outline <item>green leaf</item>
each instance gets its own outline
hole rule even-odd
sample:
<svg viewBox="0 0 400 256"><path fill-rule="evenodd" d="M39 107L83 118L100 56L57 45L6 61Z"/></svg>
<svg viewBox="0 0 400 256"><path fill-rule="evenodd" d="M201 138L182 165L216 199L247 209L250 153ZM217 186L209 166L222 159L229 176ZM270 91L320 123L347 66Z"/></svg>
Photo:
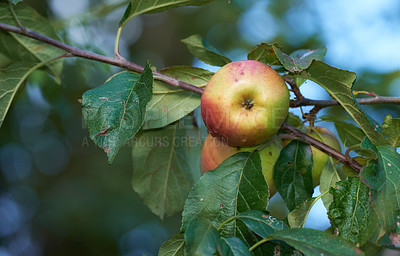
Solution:
<svg viewBox="0 0 400 256"><path fill-rule="evenodd" d="M335 121L334 123L340 139L347 148L348 148L361 144L365 137L365 135L362 130L358 127L352 124L345 122L339 121ZM372 159L376 159L376 155L373 151L359 147L357 147L353 149L354 152Z"/></svg>
<svg viewBox="0 0 400 256"><path fill-rule="evenodd" d="M362 140L364 139L365 135L361 129L353 124L341 121L335 121L334 124L339 136L340 140L343 142L344 146L348 148L361 143Z"/></svg>
<svg viewBox="0 0 400 256"><path fill-rule="evenodd" d="M183 256L184 254L183 247L184 249L184 234L177 234L167 241L163 243L158 253L158 256Z"/></svg>
<svg viewBox="0 0 400 256"><path fill-rule="evenodd" d="M278 44L274 43L275 44L263 43L262 43L250 51L247 56L248 60L256 60L266 64L271 65L279 64L279 60L275 53L273 49L273 47L280 48Z"/></svg>
<svg viewBox="0 0 400 256"><path fill-rule="evenodd" d="M335 122L345 120L350 118L348 116L330 115L321 115L323 116L318 116L318 118L324 121L331 122Z"/></svg>
<svg viewBox="0 0 400 256"><path fill-rule="evenodd" d="M322 200L326 209L329 209L329 205L330 205L333 199L332 195L329 193L325 193L325 192L329 191L330 188L336 185L336 183L342 180L346 179L347 175L346 173L341 166L337 163L335 164L336 160L335 160L330 157L329 158L321 173L320 182L320 191L322 195L324 192L325 194L322 196Z"/></svg>
<svg viewBox="0 0 400 256"><path fill-rule="evenodd" d="M216 252L216 248L219 242L219 234L217 230L213 226L210 221L202 219L194 219L188 224L184 235L185 241L185 248L184 246L185 255L195 256L199 256L212 255Z"/></svg>
<svg viewBox="0 0 400 256"><path fill-rule="evenodd" d="M320 197L314 197L308 199L297 206L295 210L289 212L288 217L288 221L291 228L303 228L307 218L311 209L315 203Z"/></svg>
<svg viewBox="0 0 400 256"><path fill-rule="evenodd" d="M144 123L146 106L152 96L152 89L153 77L149 64L147 64L141 76L131 72L122 72L117 74L112 77L104 84L96 88L85 92L82 98L82 109L84 118L92 140L107 153L109 163L111 163L121 147L124 143L135 135Z"/></svg>
<svg viewBox="0 0 400 256"><path fill-rule="evenodd" d="M65 53L63 50L31 38L10 32L0 31L0 52L2 53L14 61L24 61L37 63L46 61L54 57L59 56ZM22 25L36 32L56 40L60 41L60 38L56 34L47 19L40 16L34 9L23 3L14 6L14 9ZM7 3L0 3L0 22L14 26L18 26L16 23ZM63 58L54 62L48 63L46 65L47 70L51 75L55 77L57 82L59 83L63 65Z"/></svg>
<svg viewBox="0 0 400 256"><path fill-rule="evenodd" d="M324 47L320 48L314 49L313 50L309 49L300 49L295 51L290 54L290 57L305 60L309 60L311 65L311 61L314 60L320 60L322 61L326 54L327 49Z"/></svg>
<svg viewBox="0 0 400 256"><path fill-rule="evenodd" d="M18 3L24 1L22 0L9 0L11 3L15 5L18 4Z"/></svg>
<svg viewBox="0 0 400 256"><path fill-rule="evenodd" d="M292 126L297 127L298 127L302 126L302 122L300 118L292 113L290 112L288 112L288 114L286 118L285 122Z"/></svg>
<svg viewBox="0 0 400 256"><path fill-rule="evenodd" d="M332 229L341 237L353 243L361 246L366 243L375 231L377 222L376 215L369 199L369 188L364 184L361 181L358 177L348 177L346 180L338 182L335 187L330 189L330 193L333 197L333 200L329 207L328 214L331 224Z"/></svg>
<svg viewBox="0 0 400 256"><path fill-rule="evenodd" d="M180 119L193 111L200 105L200 95L196 94L192 92L180 89L163 82L156 80L155 79L153 87L153 96L150 102L148 103L146 113L146 119L142 129L151 129L163 127ZM214 73L199 68L182 66L175 66L159 71L162 73L171 76L180 80L203 88Z"/></svg>
<svg viewBox="0 0 400 256"><path fill-rule="evenodd" d="M392 116L391 115L387 115L384 120L382 125L383 131L382 129L382 133L387 139L393 147L400 147L400 119L398 118L392 118Z"/></svg>
<svg viewBox="0 0 400 256"><path fill-rule="evenodd" d="M265 211L267 206L269 197L267 184L262 173L261 164L259 153L256 150L254 153L242 152L235 155L227 159L214 170L206 172L192 188L185 202L184 210L182 216L182 226L181 230L185 231L189 222L195 218L202 218L210 220L216 229L226 220L248 210L254 210ZM238 226L236 220L223 226L220 233L224 236L235 236L238 231Z"/></svg>
<svg viewBox="0 0 400 256"><path fill-rule="evenodd" d="M306 255L318 255L331 256L344 255L348 256L365 255L360 249L344 240L340 238L318 230L309 229L305 228L291 228L279 231L271 235L265 239L266 241L275 240L279 240L284 242L295 248L300 251Z"/></svg>
<svg viewBox="0 0 400 256"><path fill-rule="evenodd" d="M271 234L277 231L287 228L283 221L279 220L272 216L268 215L261 211L248 211L239 214L234 218L240 220L252 231L261 237L266 237Z"/></svg>
<svg viewBox="0 0 400 256"><path fill-rule="evenodd" d="M390 232L395 223L400 219L400 156L392 146L379 146L375 147L371 142L364 142L364 146L374 151L378 157L378 161L372 160L369 161L367 166L363 168L360 176L366 184L370 187L372 196L373 205L374 205L379 219L382 225L381 228L381 232Z"/></svg>
<svg viewBox="0 0 400 256"><path fill-rule="evenodd" d="M200 175L200 162L199 157L194 161L192 156L200 156L201 146L201 139L199 135L195 137L196 131L199 132L193 125L186 125L183 120L161 129L151 130L138 133L134 140L132 151L133 172L132 183L133 189L139 194L143 201L151 210L154 214L158 215L162 220L164 216L170 216L182 210L186 198L194 182Z"/></svg>
<svg viewBox="0 0 400 256"><path fill-rule="evenodd" d="M199 6L210 2L213 0L130 0L130 2L124 14L124 15L119 24L119 27L124 27L128 21L137 16L141 14L148 13L155 13L164 11L169 9L176 8L184 6Z"/></svg>
<svg viewBox="0 0 400 256"><path fill-rule="evenodd" d="M221 256L249 256L252 254L251 253L245 243L240 239L236 237L229 237L227 238L220 238L219 248L219 252Z"/></svg>
<svg viewBox="0 0 400 256"><path fill-rule="evenodd" d="M311 147L309 145L294 139L282 150L278 159L275 164L273 172L273 177L275 185L279 193L282 197L289 209L291 211L295 209L297 205L301 204L305 200L313 195L313 189L312 166L313 164Z"/></svg>
<svg viewBox="0 0 400 256"><path fill-rule="evenodd" d="M314 60L308 69L301 72L293 76L311 80L315 82L325 89L330 94L333 99L337 100L340 104L350 115L357 123L369 139L376 145L387 145L388 143L384 137L378 132L376 127L372 126L370 121L355 101L352 92L352 87L356 77L355 73L344 70L337 69L319 61Z"/></svg>
<svg viewBox="0 0 400 256"><path fill-rule="evenodd" d="M273 46L273 50L281 63L288 71L293 73L295 72L299 72L308 68L311 64L313 60L322 60L326 53L326 48L321 48L313 50L308 50L304 49L298 50L289 55L288 55L283 52L277 47Z"/></svg>
<svg viewBox="0 0 400 256"><path fill-rule="evenodd" d="M196 57L203 62L210 65L217 66L223 66L231 62L232 62L229 58L225 56L219 51L212 46L212 45L199 35L193 35L181 40L187 47L189 51L192 55Z"/></svg>
<svg viewBox="0 0 400 256"><path fill-rule="evenodd" d="M33 63L29 62L17 62L4 69L0 69L0 128L6 115L17 92L21 85L32 71L34 71L40 64Z"/></svg>

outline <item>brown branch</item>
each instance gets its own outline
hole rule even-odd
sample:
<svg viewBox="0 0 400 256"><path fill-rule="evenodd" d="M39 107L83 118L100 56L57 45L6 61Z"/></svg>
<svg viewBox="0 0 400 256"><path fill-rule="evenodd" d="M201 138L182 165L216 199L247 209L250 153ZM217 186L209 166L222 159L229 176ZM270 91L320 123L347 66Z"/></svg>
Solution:
<svg viewBox="0 0 400 256"><path fill-rule="evenodd" d="M281 128L292 133L293 134L298 138L304 142L311 145L316 148L322 151L346 165L350 167L358 173L360 173L363 167L363 166L354 160L350 158L348 158L343 154L337 151L333 148L308 135L299 130L292 126L284 122Z"/></svg>
<svg viewBox="0 0 400 256"><path fill-rule="evenodd" d="M314 100L306 98L305 98L301 100L290 101L290 108L294 108L302 106L318 106L319 108L323 108L331 106L339 105L339 102L335 100ZM361 105L382 104L395 104L400 105L400 97L392 97L376 96L378 97L368 98L362 98L356 99L359 104Z"/></svg>
<svg viewBox="0 0 400 256"><path fill-rule="evenodd" d="M127 60L109 57L97 54L71 46L37 33L28 29L24 30L20 28L1 23L0 24L0 30L3 30L15 33L32 38L61 49L67 51L66 57L72 56L79 57L100 62L105 63L141 73L144 69L143 67ZM292 126L286 123L283 123L282 128L301 140L317 148L350 167L359 173L363 167L357 162L352 159L345 158L346 156L327 145L311 137ZM291 87L296 96L297 100L291 102L290 107L308 106L311 105L321 108L340 104L334 100L313 100L304 98L294 81L295 80L285 79ZM179 88L199 94L203 94L203 89L177 79L155 71L153 71L154 78ZM375 98L358 99L359 104L380 104L385 103L396 104L400 104L400 98L390 97L373 97Z"/></svg>
<svg viewBox="0 0 400 256"><path fill-rule="evenodd" d="M291 91L295 94L296 98L296 101L301 101L305 98L304 97L301 93L298 87L293 78L288 77L284 77L285 82L287 82L291 88Z"/></svg>
<svg viewBox="0 0 400 256"><path fill-rule="evenodd" d="M0 22L0 30L3 30L15 33L35 39L58 48L64 50L70 54L75 57L81 57L86 59L93 60L109 64L123 68L133 71L141 73L144 69L144 67L131 62L124 59L120 59L101 55L87 51L68 45L35 32L28 29L23 30L19 27L11 26ZM198 94L202 94L203 89L156 71L153 70L154 78L158 80L163 81L176 87L186 90L191 91Z"/></svg>

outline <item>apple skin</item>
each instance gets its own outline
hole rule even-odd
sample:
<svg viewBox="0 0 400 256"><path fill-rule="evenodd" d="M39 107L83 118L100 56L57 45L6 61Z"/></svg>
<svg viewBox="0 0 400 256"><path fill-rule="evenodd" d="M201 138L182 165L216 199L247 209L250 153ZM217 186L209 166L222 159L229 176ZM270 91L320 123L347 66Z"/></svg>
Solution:
<svg viewBox="0 0 400 256"><path fill-rule="evenodd" d="M339 142L334 134L326 128L317 126L312 128L310 127L306 127L306 133L310 136L330 146L340 152L341 152L341 147ZM314 187L320 184L320 177L323 169L325 165L329 158L327 154L311 146L313 157L313 168L312 172L313 178L313 183Z"/></svg>
<svg viewBox="0 0 400 256"><path fill-rule="evenodd" d="M243 148L235 147L231 147L222 141L210 135L208 135L203 145L201 155L201 168L202 174L208 171L213 170L226 159L231 156L239 152L250 152L256 149L258 147ZM262 167L262 171L265 179L268 184L270 197L272 197L277 191L273 181L273 168L275 163L278 158L283 145L280 140L277 140L272 143L268 145L260 151L260 155Z"/></svg>
<svg viewBox="0 0 400 256"><path fill-rule="evenodd" d="M211 135L218 138L233 147L249 147L259 145L275 135L287 116L289 105L289 91L282 77L275 71L267 65L257 61L250 60L232 62L224 66L215 73L206 86L201 98L201 111L203 119Z"/></svg>

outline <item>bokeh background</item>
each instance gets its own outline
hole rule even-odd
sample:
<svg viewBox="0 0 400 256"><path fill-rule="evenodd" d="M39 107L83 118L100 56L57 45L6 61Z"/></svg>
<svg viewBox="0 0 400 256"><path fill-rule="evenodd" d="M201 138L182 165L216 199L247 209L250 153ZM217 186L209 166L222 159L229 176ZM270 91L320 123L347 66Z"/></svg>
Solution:
<svg viewBox="0 0 400 256"><path fill-rule="evenodd" d="M132 189L130 184L132 165L129 146L123 147L112 165L108 165L104 152L94 146L85 127L78 101L84 92L101 84L120 69L106 65L79 59L69 59L65 61L61 86L41 71L35 72L29 79L24 91L18 95L0 131L0 256L29 255L122 255L126 256L157 255L159 246L172 235L178 232L180 224L180 214L161 220L151 213ZM193 65L215 71L215 67L205 65L192 57L180 40L192 34L200 34L213 45L234 60L246 59L247 52L261 42L278 42L287 53L300 48L315 48L326 46L328 50L325 61L331 65L356 72L359 77L354 89L372 91L380 95L400 96L400 2L395 0L332 0L328 1L308 0L282 0L278 1L260 0L222 0L200 7L185 7L161 13L136 17L124 29L121 42L121 55L143 66L148 59L158 68L174 65ZM58 34L69 44L92 51L112 56L118 23L124 12L128 1L100 0L24 0L42 15L50 19ZM382 122L386 114L399 118L399 106L362 106L377 121ZM323 230L330 225L321 203L311 213L306 226ZM306 83L300 88L304 95L311 98L328 99L329 95L314 83ZM278 214L284 214L285 210L278 198L274 198L275 204L271 210ZM345 115L338 106L323 110L322 114ZM0 67L6 66L10 61L0 57ZM321 125L334 129L328 122ZM292 110L298 115L300 110Z"/></svg>

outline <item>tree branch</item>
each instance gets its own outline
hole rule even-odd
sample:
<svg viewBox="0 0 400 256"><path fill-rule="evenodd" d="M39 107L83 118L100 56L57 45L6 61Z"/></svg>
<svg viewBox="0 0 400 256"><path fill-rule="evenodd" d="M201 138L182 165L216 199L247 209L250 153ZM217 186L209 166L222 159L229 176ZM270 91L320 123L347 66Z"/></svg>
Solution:
<svg viewBox="0 0 400 256"><path fill-rule="evenodd" d="M141 73L145 68L122 58L118 59L101 55L87 51L68 45L35 32L28 29L24 29L2 23L0 23L0 30L3 30L15 33L32 38L61 49L67 52L66 57L74 56L105 63ZM301 140L317 148L341 162L347 165L359 173L363 168L359 163L352 159L347 158L346 156L327 145L311 137L292 126L286 123L283 123L282 128ZM298 87L292 80L287 81L295 93L297 99L295 101L291 101L290 107L310 106L311 105L321 108L340 104L334 100L314 100L306 98L302 96ZM168 76L153 70L154 78L158 80L163 81L173 86L199 94L203 94L203 89L182 81L173 77ZM359 104L381 104L385 103L390 104L400 104L400 98L392 97L379 97L357 99Z"/></svg>
<svg viewBox="0 0 400 256"><path fill-rule="evenodd" d="M15 33L32 38L64 50L71 55L75 57L81 57L86 59L93 60L109 64L123 68L133 71L141 73L144 69L144 67L128 61L124 59L119 59L105 56L94 53L87 51L68 45L35 32L28 29L23 30L20 28L2 23L0 23L0 29L3 30ZM182 89L186 90L191 91L198 94L202 94L203 89L182 81L172 77L168 76L156 71L152 71L155 79L162 81Z"/></svg>
<svg viewBox="0 0 400 256"><path fill-rule="evenodd" d="M296 97L296 101L300 101L304 100L304 96L301 93L298 87L293 78L288 77L284 77L285 82L287 82L291 88L291 91L294 93Z"/></svg>
<svg viewBox="0 0 400 256"><path fill-rule="evenodd" d="M281 128L292 133L294 135L299 139L308 144L322 151L346 165L350 167L358 173L360 173L363 167L363 166L354 160L350 158L348 158L343 154L337 151L333 148L306 134L294 127L284 122Z"/></svg>
<svg viewBox="0 0 400 256"><path fill-rule="evenodd" d="M304 98L301 100L290 101L290 108L294 108L302 106L317 106L321 108L329 107L330 106L339 105L338 101L334 100L314 100L306 98ZM362 105L373 104L400 104L400 97L391 97L375 96L377 97L369 98L362 98L356 99L358 103Z"/></svg>

